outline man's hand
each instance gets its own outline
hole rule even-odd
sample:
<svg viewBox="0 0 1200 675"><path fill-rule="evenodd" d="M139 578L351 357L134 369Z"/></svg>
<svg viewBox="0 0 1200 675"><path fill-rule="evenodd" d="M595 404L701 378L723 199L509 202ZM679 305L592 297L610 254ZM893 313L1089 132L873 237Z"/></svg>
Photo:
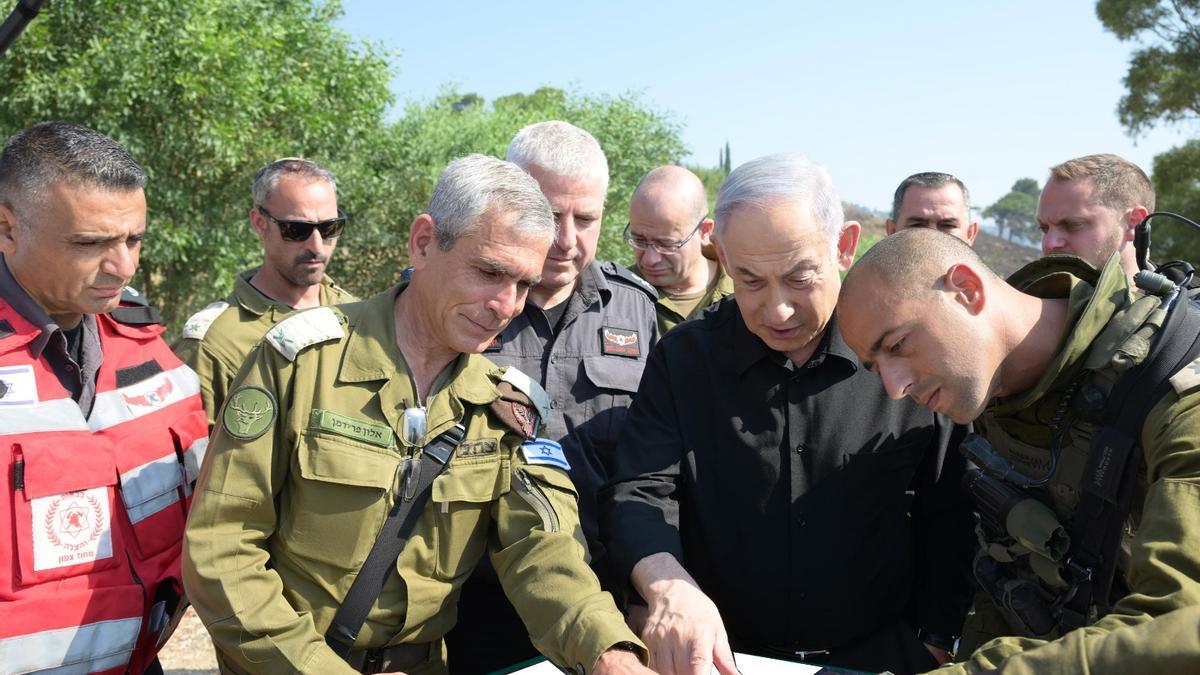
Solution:
<svg viewBox="0 0 1200 675"><path fill-rule="evenodd" d="M663 675L710 675L714 666L723 675L734 675L738 673L718 609L671 554L659 553L640 560L632 571L631 581L648 604L648 615L641 636L649 649L651 669Z"/></svg>
<svg viewBox="0 0 1200 675"><path fill-rule="evenodd" d="M594 675L621 675L626 674L643 675L653 675L653 672L642 664L637 655L630 651L619 649L610 649L601 654L594 669Z"/></svg>

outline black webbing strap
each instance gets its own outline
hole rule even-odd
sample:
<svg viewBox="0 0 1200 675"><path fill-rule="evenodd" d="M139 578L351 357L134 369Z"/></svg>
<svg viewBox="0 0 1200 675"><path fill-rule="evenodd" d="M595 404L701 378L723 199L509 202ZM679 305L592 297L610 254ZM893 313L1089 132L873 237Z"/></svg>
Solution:
<svg viewBox="0 0 1200 675"><path fill-rule="evenodd" d="M444 471L452 455L465 436L466 430L462 424L456 424L423 448L420 457L408 460L403 479L403 485L394 505L383 525L377 539L325 634L326 643L344 660L353 647L363 624L371 608L382 591L383 585L421 515L424 505L431 493L433 480Z"/></svg>
<svg viewBox="0 0 1200 675"><path fill-rule="evenodd" d="M1092 442L1082 479L1080 500L1072 521L1071 544L1066 563L1067 580L1071 588L1062 609L1060 624L1064 632L1088 624L1090 606L1095 603L1102 617L1112 606L1111 594L1120 547L1142 456L1140 440L1146 416L1171 387L1169 378L1196 359L1200 351L1200 309L1181 293L1175 300L1146 360L1131 369L1114 386L1105 408L1106 425L1100 428Z"/></svg>

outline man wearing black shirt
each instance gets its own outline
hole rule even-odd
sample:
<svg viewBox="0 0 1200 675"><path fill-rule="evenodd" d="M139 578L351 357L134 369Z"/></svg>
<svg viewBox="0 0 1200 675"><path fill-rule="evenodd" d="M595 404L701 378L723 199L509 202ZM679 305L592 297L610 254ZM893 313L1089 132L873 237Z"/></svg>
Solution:
<svg viewBox="0 0 1200 675"><path fill-rule="evenodd" d="M704 316L667 334L651 355L615 454L612 481L601 493L602 529L615 570L647 601L642 630L655 670L664 673L707 673L710 661L723 673L736 672L729 649L872 671L915 672L931 669L947 659L965 616L973 585L969 570L974 546L971 509L959 485L965 463L956 450L964 429L907 401L893 401L842 340L833 313L842 271L850 265L859 235L858 223L843 223L842 208L825 169L798 156L776 155L749 162L732 173L722 188L716 209L717 252L734 281L736 293Z"/></svg>

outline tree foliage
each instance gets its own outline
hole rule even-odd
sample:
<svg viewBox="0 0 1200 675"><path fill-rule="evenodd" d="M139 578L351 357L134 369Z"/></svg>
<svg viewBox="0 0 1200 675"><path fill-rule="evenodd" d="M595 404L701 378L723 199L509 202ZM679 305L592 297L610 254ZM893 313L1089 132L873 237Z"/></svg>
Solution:
<svg viewBox="0 0 1200 675"><path fill-rule="evenodd" d="M1174 212L1198 221L1200 214L1200 142L1195 140L1156 156L1154 160L1153 180L1159 192L1156 210ZM1160 262L1183 259L1195 264L1200 262L1200 230L1171 219L1159 217L1152 220L1152 238L1151 259Z"/></svg>
<svg viewBox="0 0 1200 675"><path fill-rule="evenodd" d="M1040 190L1035 179L1021 178L1014 183L1011 191L983 210L983 216L994 220L997 224L999 235L1011 241L1016 236L1029 240L1035 240L1039 237L1036 216L1038 197Z"/></svg>
<svg viewBox="0 0 1200 675"><path fill-rule="evenodd" d="M1133 134L1144 132L1160 121L1170 123L1200 119L1200 0L1098 0L1096 7L1097 15L1104 26L1122 40L1139 40L1147 44L1134 52L1124 82L1128 92L1121 100L1118 110L1121 123Z"/></svg>
<svg viewBox="0 0 1200 675"><path fill-rule="evenodd" d="M471 151L502 156L510 137L525 123L562 118L592 131L607 152L612 174L600 255L628 259L619 235L633 186L650 167L677 161L686 153L676 123L635 96L585 96L550 88L503 97L488 105L481 97L448 89L432 101L408 103L401 118L390 124L385 116L395 100L389 89L393 55L373 45L356 42L334 25L341 10L337 0L78 0L49 4L0 62L0 138L41 119L64 119L94 127L124 144L147 169L150 230L136 282L162 310L170 325L176 328L189 313L228 292L233 274L260 261L260 247L247 222L252 174L262 165L282 156L307 156L330 167L339 177L339 205L352 216L330 273L359 295L378 291L396 279L406 263L405 244L409 223L426 206L437 176L448 161Z"/></svg>

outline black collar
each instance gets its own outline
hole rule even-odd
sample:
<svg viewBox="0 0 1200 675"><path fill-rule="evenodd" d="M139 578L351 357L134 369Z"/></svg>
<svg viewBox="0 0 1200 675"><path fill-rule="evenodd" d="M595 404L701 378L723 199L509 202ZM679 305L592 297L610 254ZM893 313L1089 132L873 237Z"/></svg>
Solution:
<svg viewBox="0 0 1200 675"><path fill-rule="evenodd" d="M734 363L736 371L739 375L764 358L782 367L789 367L786 355L770 348L764 341L747 327L736 304L736 295L733 308L735 313L734 324ZM807 362L795 369L801 371L821 366L831 356L854 372L860 367L860 361L843 339L837 324L836 315L832 315L819 339L820 343Z"/></svg>

